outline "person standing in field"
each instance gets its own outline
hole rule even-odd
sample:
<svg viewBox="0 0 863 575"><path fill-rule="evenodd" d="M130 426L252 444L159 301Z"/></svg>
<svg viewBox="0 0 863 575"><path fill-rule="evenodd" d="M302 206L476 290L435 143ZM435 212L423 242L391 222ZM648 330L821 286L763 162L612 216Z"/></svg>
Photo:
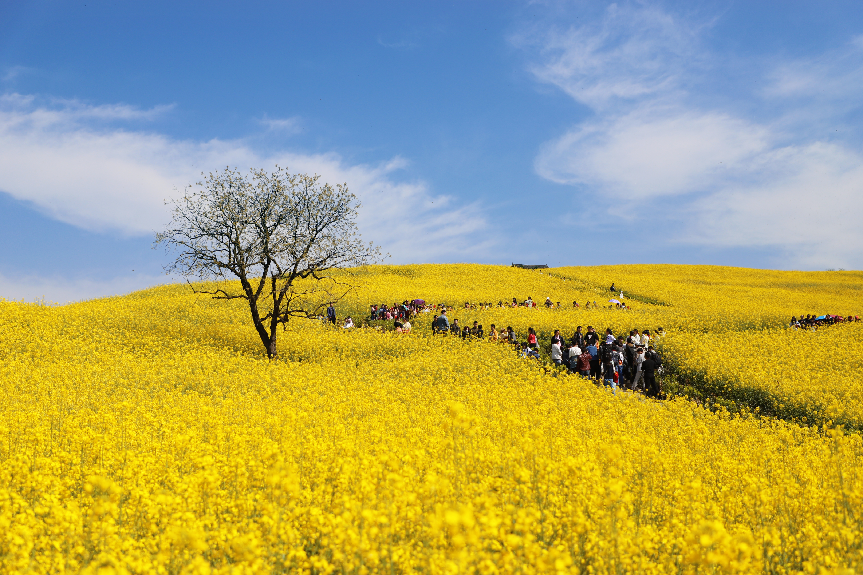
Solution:
<svg viewBox="0 0 863 575"><path fill-rule="evenodd" d="M529 347L534 350L537 350L538 347L536 334L534 329L530 326L528 329L528 335L527 342Z"/></svg>
<svg viewBox="0 0 863 575"><path fill-rule="evenodd" d="M437 331L442 334L446 334L450 327L448 319L446 313L446 308L443 308L440 315L436 318L437 324Z"/></svg>
<svg viewBox="0 0 863 575"><path fill-rule="evenodd" d="M635 377L636 355L636 349L633 343L633 338L630 336L627 340L623 351L624 365L624 375L629 384L630 389L632 389L632 383Z"/></svg>
<svg viewBox="0 0 863 575"><path fill-rule="evenodd" d="M578 372L580 371L578 367L579 356L582 354L582 351L577 344L573 343L572 344L568 351L569 369L572 372ZM588 364L588 370L589 368L589 362Z"/></svg>
<svg viewBox="0 0 863 575"><path fill-rule="evenodd" d="M587 345L587 351L590 355L590 377L594 379L598 379L600 374L600 363L597 346L595 340Z"/></svg>
<svg viewBox="0 0 863 575"><path fill-rule="evenodd" d="M327 320L334 325L336 324L336 312L332 302L330 302L326 310Z"/></svg>
<svg viewBox="0 0 863 575"><path fill-rule="evenodd" d="M632 391L637 391L640 385L643 384L643 380L644 374L643 375L642 365L645 358L644 355L644 349L640 347L636 348L635 368L632 385L631 387Z"/></svg>
<svg viewBox="0 0 863 575"><path fill-rule="evenodd" d="M615 380L616 372L614 361L614 352L610 343L603 343L600 347L600 357L602 378L605 386L611 387L613 391L616 389L617 383Z"/></svg>
<svg viewBox="0 0 863 575"><path fill-rule="evenodd" d="M551 357L552 361L556 366L560 366L562 363L562 354L561 345L558 341L558 343L552 343L551 348Z"/></svg>
<svg viewBox="0 0 863 575"><path fill-rule="evenodd" d="M572 343L580 348L584 345L585 338L582 332L582 326L577 326L576 330L572 337L571 342Z"/></svg>
<svg viewBox="0 0 863 575"><path fill-rule="evenodd" d="M655 379L655 372L658 367L657 362L658 357L652 349L650 349L641 364L641 371L643 374L645 385L645 396L653 398L657 398L659 394L659 387Z"/></svg>
<svg viewBox="0 0 863 575"><path fill-rule="evenodd" d="M592 357L588 349L586 347L578 357L577 364L577 370L581 376L586 378L590 377L591 373L592 361Z"/></svg>
<svg viewBox="0 0 863 575"><path fill-rule="evenodd" d="M460 336L461 332L461 327L458 322L458 318L457 318L455 319L454 319L452 324L450 327L450 331L453 335Z"/></svg>
<svg viewBox="0 0 863 575"><path fill-rule="evenodd" d="M563 339L561 335L560 334L560 330L556 329L551 339L551 343L553 346L556 342L559 346L563 347Z"/></svg>

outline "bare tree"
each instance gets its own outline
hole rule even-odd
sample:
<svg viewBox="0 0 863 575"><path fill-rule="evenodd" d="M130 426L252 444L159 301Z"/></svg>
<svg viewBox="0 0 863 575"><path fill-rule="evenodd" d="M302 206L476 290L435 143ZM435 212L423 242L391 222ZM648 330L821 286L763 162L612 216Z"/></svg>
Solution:
<svg viewBox="0 0 863 575"><path fill-rule="evenodd" d="M270 359L277 358L277 336L280 323L284 328L291 317L315 318L328 303L344 297L351 288L326 273L336 268L364 265L381 259L379 247L361 242L355 222L359 202L346 185L320 184L318 175L290 174L277 166L273 174L254 168L247 177L229 168L209 174L203 181L186 188L183 198L173 201L173 218L165 231L156 235L156 242L178 252L176 260L164 269L195 279L239 279L239 286L226 282L212 287L190 284L196 293L207 293L218 299L246 299L252 320Z"/></svg>

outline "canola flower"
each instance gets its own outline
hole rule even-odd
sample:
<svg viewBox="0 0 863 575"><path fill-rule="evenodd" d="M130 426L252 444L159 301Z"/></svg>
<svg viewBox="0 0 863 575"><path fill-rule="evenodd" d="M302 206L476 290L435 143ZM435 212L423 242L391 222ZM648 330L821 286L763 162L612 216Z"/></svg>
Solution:
<svg viewBox="0 0 863 575"><path fill-rule="evenodd" d="M863 404L859 392L863 366L861 323L825 327L816 332L786 328L791 317L828 312L862 316L863 272L790 272L709 266L609 266L524 270L494 266L438 266L375 267L355 272L359 278L372 273L382 282L365 284L351 296L355 315L365 314L366 304L399 301L419 296L431 302L445 302L457 308L448 315L466 325L476 319L488 331L490 324L513 327L522 340L531 326L538 332L540 341L547 342L556 328L568 339L577 325L593 325L600 334L609 327L617 335L627 335L631 329L666 329L668 336L655 339L673 370L694 381L707 393L725 396L751 408L808 423L835 424L863 430ZM462 310L463 302L523 301L530 294L540 307ZM616 295L607 289L612 280L624 293L624 299L633 309L621 312L607 302ZM563 306L548 311L542 304L546 296ZM596 301L600 308L583 309L586 302ZM573 299L583 306L573 310Z"/></svg>
<svg viewBox="0 0 863 575"><path fill-rule="evenodd" d="M295 321L283 336L284 359L267 363L241 307L190 294L184 286L166 286L126 296L56 307L0 302L0 571L9 572L243 573L510 572L716 572L835 573L863 568L863 475L863 443L859 435L706 411L682 400L658 402L627 394L614 395L573 377L556 377L517 357L504 346L446 338L330 328L317 322ZM364 307L368 300L401 301L409 290L437 285L439 299L491 301L490 293L516 290L518 278L499 268L503 285L495 286L488 266L409 266L400 274L361 269L353 306ZM645 304L627 312L594 309L581 316L599 327L620 317L621 325L667 318L675 307ZM547 310L513 310L515 319L549 326L566 317ZM453 271L472 273L477 281L460 293L444 278ZM552 288L559 279L539 278L533 289ZM591 293L581 285L566 293Z"/></svg>

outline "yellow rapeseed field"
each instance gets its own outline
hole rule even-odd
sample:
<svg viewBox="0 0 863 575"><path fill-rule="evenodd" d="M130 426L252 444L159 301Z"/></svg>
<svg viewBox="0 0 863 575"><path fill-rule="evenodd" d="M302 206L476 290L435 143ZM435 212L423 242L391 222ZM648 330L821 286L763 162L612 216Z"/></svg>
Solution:
<svg viewBox="0 0 863 575"><path fill-rule="evenodd" d="M863 569L863 441L858 433L705 410L682 398L662 402L607 390L521 359L505 345L429 335L427 315L410 336L367 329L344 330L313 321L294 321L281 338L280 360L269 364L241 303L213 301L182 286L164 286L125 296L54 307L0 301L0 568L1 572L246 573L460 573L561 572L584 573L850 573ZM610 280L633 294L632 309L462 309L452 317L543 333L587 324L621 330L665 327L664 351L683 367L737 386L758 384L765 393L831 408L839 400L856 417L861 413L848 391L861 366L843 356L834 370L832 341L862 340L856 325L830 327L815 333L789 333L780 328L789 313L851 313L859 298L860 274L789 274L717 268L630 266L527 271L486 265L377 267L343 272L359 288L337 307L359 320L369 304L420 298L453 304L551 298L564 303L607 300ZM740 343L773 355L737 352L739 370L726 370L711 354L734 351ZM798 364L786 354L815 350ZM794 382L768 378L802 371Z"/></svg>

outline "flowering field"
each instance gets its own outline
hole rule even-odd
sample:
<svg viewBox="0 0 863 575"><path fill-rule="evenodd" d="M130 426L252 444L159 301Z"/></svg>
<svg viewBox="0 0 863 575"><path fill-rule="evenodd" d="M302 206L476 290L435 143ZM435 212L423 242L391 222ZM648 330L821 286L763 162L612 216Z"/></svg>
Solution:
<svg viewBox="0 0 863 575"><path fill-rule="evenodd" d="M791 316L834 314L863 316L863 272L787 272L711 266L642 266L569 267L535 271L487 266L410 266L376 269L375 280L354 296L356 314L370 301L380 303L432 293L431 301L463 306L465 301L499 303L532 296L539 308L472 310L457 309L449 318L459 318L462 324L476 320L485 326L512 327L523 337L531 326L547 341L555 328L568 338L577 325L593 325L600 332L609 327L616 334L627 334L632 328L667 331L661 342L666 359L679 372L694 380L706 393L722 395L756 409L806 423L835 424L863 430L863 322L829 327L818 332L786 329ZM625 312L608 308L612 295L608 288L612 280L624 292L624 300L633 308ZM563 307L547 310L541 305L547 296ZM597 302L599 309L583 309L587 302ZM578 301L580 309L572 309L572 301Z"/></svg>
<svg viewBox="0 0 863 575"><path fill-rule="evenodd" d="M410 335L329 328L316 322L295 321L281 339L281 360L270 365L240 303L217 302L169 285L121 297L55 307L0 302L0 571L5 572L128 572L132 573L289 572L646 572L838 572L863 566L863 442L858 434L800 426L775 419L737 418L704 410L682 399L658 403L625 393L616 396L574 377L557 377L500 345L429 336L425 318ZM786 391L763 379L768 392L826 404L863 371L850 355L824 379L818 370L831 369L832 341L862 340L859 325L836 326L814 333L789 333L778 329L792 313L852 312L862 281L852 272L789 274L743 270L630 266L533 271L467 265L382 267L349 272L358 288L338 309L359 319L368 304L418 298L455 304L523 298L602 302L611 280L638 297L631 310L499 309L458 311L453 317L549 333L558 326L567 335L579 324L623 330L666 327L665 352L732 386L778 374L802 373ZM709 358L741 341L767 355L728 375ZM796 364L787 354L814 349L817 360ZM789 296L766 297L784 280ZM807 393L794 395L806 376ZM690 276L709 283L682 282Z"/></svg>

